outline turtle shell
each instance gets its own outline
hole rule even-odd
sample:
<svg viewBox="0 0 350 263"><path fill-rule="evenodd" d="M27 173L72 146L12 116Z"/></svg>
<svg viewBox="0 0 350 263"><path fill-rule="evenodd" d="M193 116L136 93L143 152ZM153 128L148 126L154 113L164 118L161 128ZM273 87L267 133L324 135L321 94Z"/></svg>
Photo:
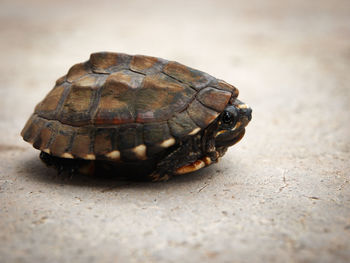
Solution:
<svg viewBox="0 0 350 263"><path fill-rule="evenodd" d="M66 75L57 80L55 86L43 100L36 106L35 111L26 124L21 134L25 141L32 143L34 147L55 156L67 158L122 160L144 160L177 143L187 136L192 136L204 129L217 118L231 99L238 96L238 90L234 87L205 73L175 62L154 57L139 55L133 56L121 53L100 52L91 54L90 59L86 62L77 64L71 67Z"/></svg>

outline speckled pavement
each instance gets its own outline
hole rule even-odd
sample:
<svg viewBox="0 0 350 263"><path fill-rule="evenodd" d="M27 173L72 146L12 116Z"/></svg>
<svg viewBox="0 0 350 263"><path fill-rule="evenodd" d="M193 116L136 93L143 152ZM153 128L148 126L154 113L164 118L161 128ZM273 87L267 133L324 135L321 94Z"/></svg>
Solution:
<svg viewBox="0 0 350 263"><path fill-rule="evenodd" d="M0 78L1 82L0 95L0 262L350 262L350 73L350 3L344 0L334 1L189 1L90 1L13 1L5 0L0 3ZM71 65L88 59L90 53L104 50L151 55L177 61L204 71L235 85L240 89L240 98L253 108L253 118L242 141L231 149L219 163L196 173L179 177L165 183L129 183L86 177L59 178L55 171L45 167L38 157L38 152L20 138L19 133L36 104L53 86L55 80L66 73Z"/></svg>

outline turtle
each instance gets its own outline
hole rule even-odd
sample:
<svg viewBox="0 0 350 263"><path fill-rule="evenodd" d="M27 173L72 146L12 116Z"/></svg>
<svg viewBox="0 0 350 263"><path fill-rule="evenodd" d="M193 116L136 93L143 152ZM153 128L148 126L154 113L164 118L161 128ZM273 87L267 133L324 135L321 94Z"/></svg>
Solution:
<svg viewBox="0 0 350 263"><path fill-rule="evenodd" d="M35 148L41 151L40 157L47 165L55 167L60 173L66 171L72 174L99 174L104 173L117 176L124 168L127 178L141 178L153 181L167 180L173 176L193 172L217 162L225 153L229 147L241 140L245 133L245 128L251 119L252 109L246 104L237 99L239 92L236 87L206 73L173 61L150 56L110 52L97 52L91 54L89 60L74 65L69 69L67 74L57 80L55 86L37 106L22 130L21 136Z"/></svg>

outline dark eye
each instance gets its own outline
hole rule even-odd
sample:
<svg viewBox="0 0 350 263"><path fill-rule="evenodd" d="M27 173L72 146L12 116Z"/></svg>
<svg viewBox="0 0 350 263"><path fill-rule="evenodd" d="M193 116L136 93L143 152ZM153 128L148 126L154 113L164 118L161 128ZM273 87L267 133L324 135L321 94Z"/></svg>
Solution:
<svg viewBox="0 0 350 263"><path fill-rule="evenodd" d="M234 117L233 114L227 111L226 111L223 113L222 120L225 124L229 124L233 121Z"/></svg>

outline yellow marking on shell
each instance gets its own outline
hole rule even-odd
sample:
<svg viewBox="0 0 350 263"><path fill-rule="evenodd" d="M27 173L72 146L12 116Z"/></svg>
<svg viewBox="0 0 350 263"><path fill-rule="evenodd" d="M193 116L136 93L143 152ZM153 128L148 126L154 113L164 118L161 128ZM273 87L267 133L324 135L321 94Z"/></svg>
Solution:
<svg viewBox="0 0 350 263"><path fill-rule="evenodd" d="M119 160L120 158L120 151L116 150L115 150L111 152L110 151L107 155L106 153L106 157L107 157L111 159Z"/></svg>
<svg viewBox="0 0 350 263"><path fill-rule="evenodd" d="M219 131L215 134L215 138L216 137L222 134L227 132L227 130L221 130Z"/></svg>
<svg viewBox="0 0 350 263"><path fill-rule="evenodd" d="M64 153L59 157L72 159L74 158L72 154L67 152Z"/></svg>
<svg viewBox="0 0 350 263"><path fill-rule="evenodd" d="M201 130L198 126L198 128L196 128L189 133L187 134L190 135L194 135L200 131Z"/></svg>
<svg viewBox="0 0 350 263"><path fill-rule="evenodd" d="M245 109L249 108L248 104L240 104L236 106L241 109Z"/></svg>
<svg viewBox="0 0 350 263"><path fill-rule="evenodd" d="M166 140L165 140L161 143L160 144L161 147L166 148L171 146L175 144L175 142L176 142L174 138L170 138Z"/></svg>
<svg viewBox="0 0 350 263"><path fill-rule="evenodd" d="M142 145L139 145L133 148L132 151L134 152L138 159L144 160L147 159L146 152L146 146L144 144L140 144Z"/></svg>
<svg viewBox="0 0 350 263"><path fill-rule="evenodd" d="M207 156L203 158L203 160L206 166L210 165L212 162L210 158L210 157Z"/></svg>
<svg viewBox="0 0 350 263"><path fill-rule="evenodd" d="M175 173L178 174L184 174L196 171L204 167L205 167L205 165L204 161L200 160L198 160L193 163L188 165L183 166L177 169Z"/></svg>
<svg viewBox="0 0 350 263"><path fill-rule="evenodd" d="M44 152L50 154L50 149L46 148L41 150Z"/></svg>
<svg viewBox="0 0 350 263"><path fill-rule="evenodd" d="M96 158L94 154L88 154L84 156L83 159L91 160L95 160Z"/></svg>

